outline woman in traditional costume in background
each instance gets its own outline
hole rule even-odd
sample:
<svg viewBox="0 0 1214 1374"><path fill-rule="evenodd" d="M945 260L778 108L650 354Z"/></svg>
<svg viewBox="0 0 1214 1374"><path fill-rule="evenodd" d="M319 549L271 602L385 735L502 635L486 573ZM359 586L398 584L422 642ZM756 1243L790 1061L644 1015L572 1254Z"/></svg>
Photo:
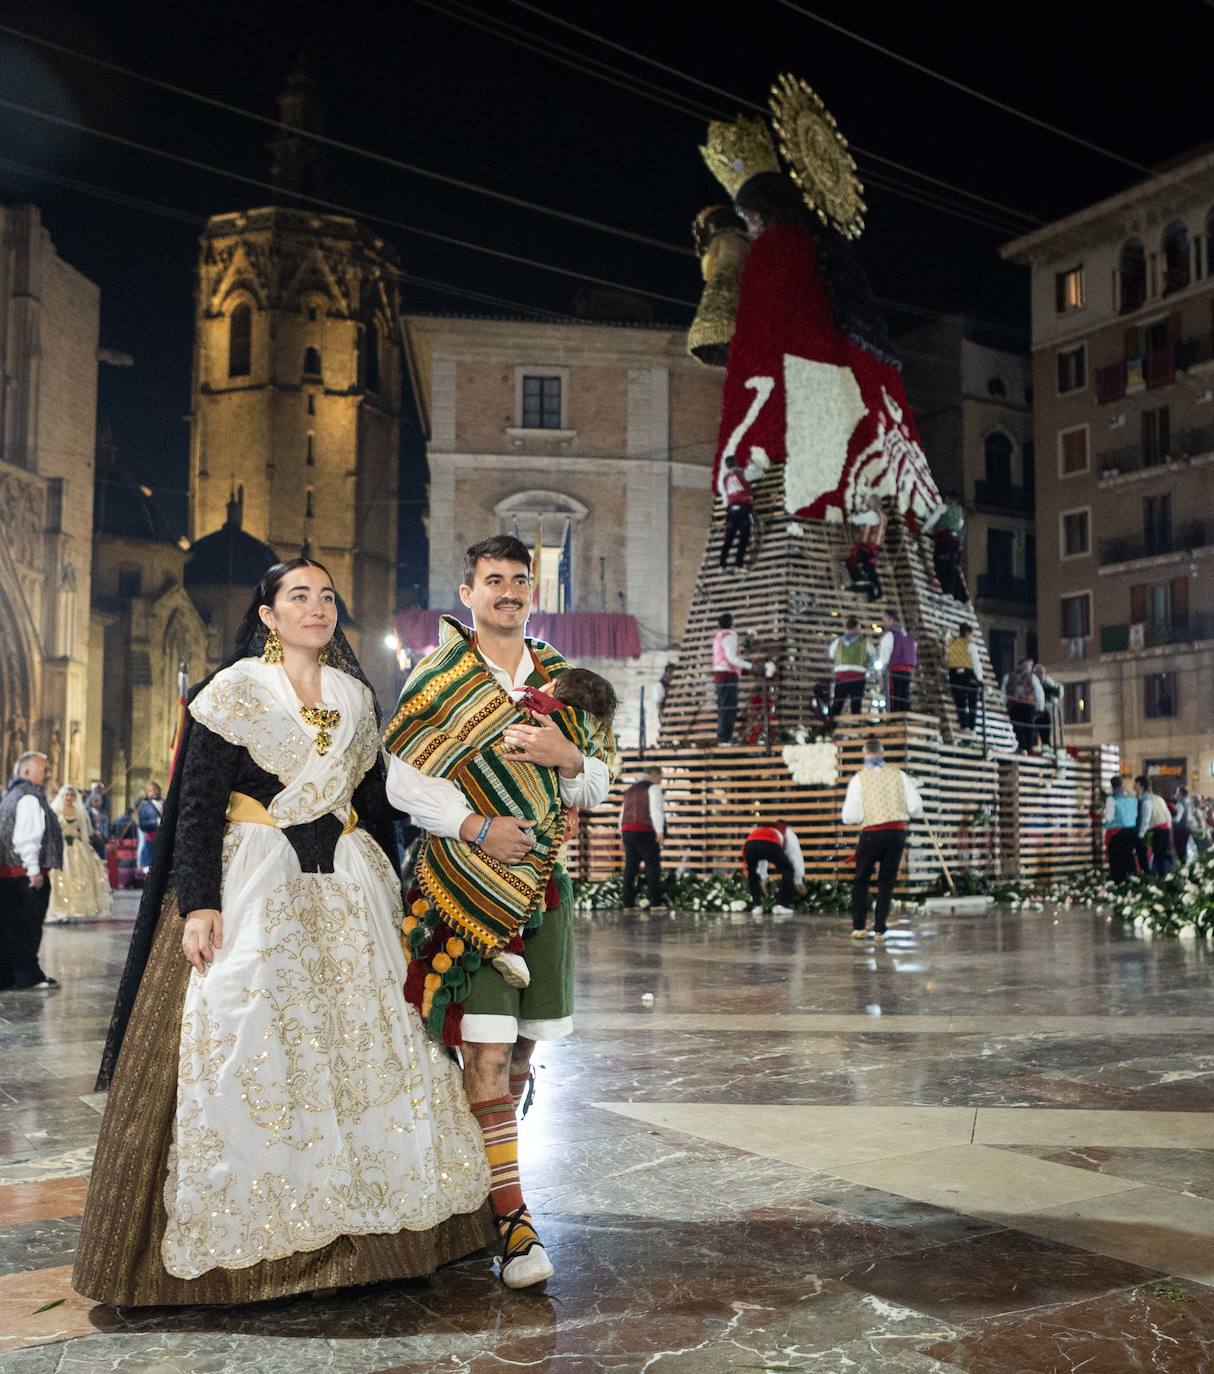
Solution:
<svg viewBox="0 0 1214 1374"><path fill-rule="evenodd" d="M484 1247L495 1236L483 1207L490 1183L480 1131L468 1110L458 1072L405 1001L399 876L358 816L387 816L375 699L337 623L336 593L323 566L300 558L266 573L240 635L238 657L195 694L151 875L121 985L98 1087L112 1077L73 1274L73 1287L93 1299L120 1305L227 1304L417 1275Z"/></svg>
<svg viewBox="0 0 1214 1374"><path fill-rule="evenodd" d="M58 818L64 844L62 868L52 871L52 889L46 924L64 924L79 920L96 920L108 918L112 907L112 896L105 866L94 849L88 811L76 788L63 786L51 807Z"/></svg>

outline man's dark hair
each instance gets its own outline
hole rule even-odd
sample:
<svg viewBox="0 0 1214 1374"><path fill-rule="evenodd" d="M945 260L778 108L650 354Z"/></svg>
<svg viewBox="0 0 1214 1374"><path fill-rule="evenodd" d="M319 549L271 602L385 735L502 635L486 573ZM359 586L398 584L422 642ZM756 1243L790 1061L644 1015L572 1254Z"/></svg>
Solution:
<svg viewBox="0 0 1214 1374"><path fill-rule="evenodd" d="M961 623L958 628L958 633L960 636L967 637L969 636L971 627L965 623Z"/></svg>
<svg viewBox="0 0 1214 1374"><path fill-rule="evenodd" d="M850 631L858 628L859 624L858 618L854 616L849 616L846 621L846 629Z"/></svg>
<svg viewBox="0 0 1214 1374"><path fill-rule="evenodd" d="M559 700L585 710L598 719L609 730L619 703L613 685L608 680L588 669L574 667L557 674L553 679L553 695Z"/></svg>
<svg viewBox="0 0 1214 1374"><path fill-rule="evenodd" d="M727 468L736 468L740 466L740 462L736 456L731 454L726 456L724 459L724 466Z"/></svg>
<svg viewBox="0 0 1214 1374"><path fill-rule="evenodd" d="M522 564L530 574L532 557L526 546L516 536L501 534L482 540L468 548L464 556L462 575L462 585L473 587L477 566L480 560L508 561Z"/></svg>
<svg viewBox="0 0 1214 1374"><path fill-rule="evenodd" d="M1150 780L1144 775L1137 775L1134 780L1136 785L1141 787L1144 790L1150 790Z"/></svg>
<svg viewBox="0 0 1214 1374"><path fill-rule="evenodd" d="M884 748L880 739L874 736L870 736L865 739L863 746L864 754L871 757L884 757Z"/></svg>
<svg viewBox="0 0 1214 1374"><path fill-rule="evenodd" d="M718 619L718 627L721 629L728 629L733 627L733 617L731 613L726 612L721 614Z"/></svg>
<svg viewBox="0 0 1214 1374"><path fill-rule="evenodd" d="M889 608L885 608L882 614L888 617L896 623L900 623L896 612Z"/></svg>
<svg viewBox="0 0 1214 1374"><path fill-rule="evenodd" d="M1124 790L1124 775L1116 775L1111 778L1110 782L1111 788L1115 791L1119 789Z"/></svg>

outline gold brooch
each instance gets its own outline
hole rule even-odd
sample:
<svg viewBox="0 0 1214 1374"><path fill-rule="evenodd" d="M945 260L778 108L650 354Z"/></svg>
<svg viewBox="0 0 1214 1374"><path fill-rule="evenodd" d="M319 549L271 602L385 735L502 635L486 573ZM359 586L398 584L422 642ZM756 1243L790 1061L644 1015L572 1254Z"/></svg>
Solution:
<svg viewBox="0 0 1214 1374"><path fill-rule="evenodd" d="M340 711L332 708L300 706L300 715L306 724L317 730L315 745L318 754L324 756L332 745L331 731L337 727L341 719Z"/></svg>

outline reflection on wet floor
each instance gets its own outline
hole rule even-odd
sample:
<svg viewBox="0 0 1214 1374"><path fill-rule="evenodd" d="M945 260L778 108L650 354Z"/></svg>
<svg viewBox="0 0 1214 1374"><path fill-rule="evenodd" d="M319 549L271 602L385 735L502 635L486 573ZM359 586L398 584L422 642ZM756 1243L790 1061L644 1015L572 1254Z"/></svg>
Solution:
<svg viewBox="0 0 1214 1374"><path fill-rule="evenodd" d="M113 1312L72 1296L67 1281L102 1103L91 1086L130 926L119 923L47 931L45 963L64 985L57 993L0 995L0 1370L244 1371L253 1361L277 1371L499 1371L506 1368L711 1374L748 1368L1002 1374L1214 1370L1214 955L1206 943L1145 942L1091 911L907 919L882 947L850 941L845 918L579 918L579 1030L571 1040L541 1048L538 1099L523 1128L523 1182L558 1270L545 1294L509 1294L479 1257L420 1282L227 1311Z"/></svg>

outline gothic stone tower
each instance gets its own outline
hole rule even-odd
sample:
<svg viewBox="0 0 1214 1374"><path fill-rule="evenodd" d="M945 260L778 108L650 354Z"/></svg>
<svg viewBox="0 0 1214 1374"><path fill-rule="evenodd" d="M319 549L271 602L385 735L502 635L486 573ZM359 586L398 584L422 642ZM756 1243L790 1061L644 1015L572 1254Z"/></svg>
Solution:
<svg viewBox="0 0 1214 1374"><path fill-rule="evenodd" d="M232 491L243 487L243 528L285 558L308 552L329 566L358 631L369 636L391 627L394 610L402 364L399 264L394 250L353 219L294 208L270 207L213 216L202 235L197 285L191 445L191 536L195 540L223 526ZM275 180L288 198L316 187L319 167L313 144L286 131L273 142ZM314 131L318 119L307 73L297 68L280 102L284 125Z"/></svg>

